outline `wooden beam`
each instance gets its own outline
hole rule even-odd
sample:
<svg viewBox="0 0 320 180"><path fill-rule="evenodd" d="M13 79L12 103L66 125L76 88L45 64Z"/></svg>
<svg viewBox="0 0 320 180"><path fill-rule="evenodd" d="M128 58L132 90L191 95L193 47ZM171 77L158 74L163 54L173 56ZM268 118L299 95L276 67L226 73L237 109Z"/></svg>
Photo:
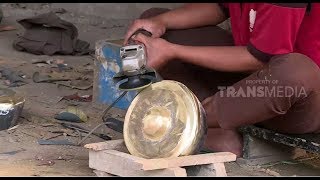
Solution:
<svg viewBox="0 0 320 180"><path fill-rule="evenodd" d="M216 177L226 177L227 175L224 163L215 163L213 164L212 164L214 171L215 169Z"/></svg>
<svg viewBox="0 0 320 180"><path fill-rule="evenodd" d="M115 175L110 174L106 172L97 170L93 170L93 172L97 175L95 176L102 177L115 177Z"/></svg>
<svg viewBox="0 0 320 180"><path fill-rule="evenodd" d="M89 154L89 167L96 170L101 171L107 172L107 173L119 176L180 176L184 177L187 176L186 171L184 168L177 167L165 169L158 170L146 171L142 170L143 164L141 164L142 158L136 157L129 154L113 150L91 151L90 149Z"/></svg>
<svg viewBox="0 0 320 180"><path fill-rule="evenodd" d="M228 152L220 152L216 153L212 153L202 154L197 155L185 156L170 158L150 159L143 159L138 161L143 165L142 169L145 170L165 169L166 168L180 167L196 165L211 164L216 163L220 163L234 161L236 160L236 155L232 153Z"/></svg>
<svg viewBox="0 0 320 180"><path fill-rule="evenodd" d="M103 142L87 144L84 147L91 150L95 151L108 150L117 150L119 151L128 153L128 151L126 147L123 139L118 139L120 140L112 140Z"/></svg>

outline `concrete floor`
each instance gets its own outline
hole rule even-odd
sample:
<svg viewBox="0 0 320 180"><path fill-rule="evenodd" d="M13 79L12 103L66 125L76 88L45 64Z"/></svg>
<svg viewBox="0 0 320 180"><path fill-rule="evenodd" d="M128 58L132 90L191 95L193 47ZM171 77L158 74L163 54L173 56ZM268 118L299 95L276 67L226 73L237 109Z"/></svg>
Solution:
<svg viewBox="0 0 320 180"><path fill-rule="evenodd" d="M32 16L60 6L61 5L55 4L48 6L39 4L35 5L20 6L9 4L2 4L5 16L3 24L12 25L18 28L14 31L0 32L0 66L11 68L17 71L19 70L27 75L28 84L20 87L12 88L19 93L26 97L26 102L23 113L24 118L20 118L20 122L18 128L12 131L0 131L0 176L94 176L94 174L88 166L88 151L81 146L53 146L39 145L36 141L40 138L47 135L49 131L62 129L53 118L54 115L68 106L68 102L63 101L59 101L62 96L69 95L77 92L81 95L92 94L92 90L75 90L66 88L58 89L56 85L45 83L33 83L31 77L34 72L42 69L36 66L30 62L36 60L63 59L69 66L76 67L81 67L89 63L92 67L94 59L89 56L39 56L17 51L12 48L12 43L17 34L24 32L22 27L17 24L16 20L22 18ZM122 38L131 19L127 17L116 19L90 14L81 14L81 10L76 12L68 11L60 17L75 24L79 31L79 38L90 42L92 47L97 40L106 39L114 40ZM285 162L272 165L269 167L252 167L240 166L234 162L226 164L228 176L320 176L319 164L311 163L306 161L291 163ZM80 125L91 129L101 122L100 117L102 110L93 106L91 103L81 103L77 106L84 111L89 117L89 121ZM111 134L115 139L121 138L121 134L118 134L107 128L101 128L96 131ZM103 141L99 138L92 137L84 142L89 143ZM124 112L113 108L112 112L123 118ZM66 138L74 142L78 141L76 137L67 136L58 138ZM6 87L3 80L0 80L0 87ZM11 155L4 152L18 151ZM53 164L42 164L49 161L53 161ZM49 122L52 126L46 126Z"/></svg>

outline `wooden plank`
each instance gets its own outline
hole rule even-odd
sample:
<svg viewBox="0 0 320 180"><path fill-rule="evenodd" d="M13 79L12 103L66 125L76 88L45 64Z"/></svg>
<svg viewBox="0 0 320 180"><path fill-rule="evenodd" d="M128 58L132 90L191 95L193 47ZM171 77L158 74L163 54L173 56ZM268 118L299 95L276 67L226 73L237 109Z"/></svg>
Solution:
<svg viewBox="0 0 320 180"><path fill-rule="evenodd" d="M143 158L136 157L128 154L113 150L109 150L95 151L89 150L89 167L97 170L107 172L107 173L119 176L186 176L186 171L182 168L171 168L159 170L147 171L142 170L143 164L139 163Z"/></svg>
<svg viewBox="0 0 320 180"><path fill-rule="evenodd" d="M102 177L115 177L115 175L110 174L106 172L97 170L92 171L97 175L95 176Z"/></svg>
<svg viewBox="0 0 320 180"><path fill-rule="evenodd" d="M142 169L145 170L165 169L166 168L180 167L196 165L208 164L235 161L236 159L236 155L232 153L228 152L220 152L216 153L212 153L195 155L178 157L170 158L150 159L143 159L138 161L143 165Z"/></svg>
<svg viewBox="0 0 320 180"><path fill-rule="evenodd" d="M117 150L121 152L128 152L128 151L126 147L123 139L118 139L120 140L112 140L103 142L87 144L84 147L91 150L95 151L108 150Z"/></svg>
<svg viewBox="0 0 320 180"><path fill-rule="evenodd" d="M213 164L212 164L214 171L215 169L216 177L226 177L227 175L224 163L215 163Z"/></svg>
<svg viewBox="0 0 320 180"><path fill-rule="evenodd" d="M103 150L99 151L89 151L89 167L96 169L97 166L110 166L110 168L124 169L141 170L143 166L144 165L138 161L143 161L143 158L136 157L126 153L121 152L114 150ZM110 171L105 171L108 172Z"/></svg>

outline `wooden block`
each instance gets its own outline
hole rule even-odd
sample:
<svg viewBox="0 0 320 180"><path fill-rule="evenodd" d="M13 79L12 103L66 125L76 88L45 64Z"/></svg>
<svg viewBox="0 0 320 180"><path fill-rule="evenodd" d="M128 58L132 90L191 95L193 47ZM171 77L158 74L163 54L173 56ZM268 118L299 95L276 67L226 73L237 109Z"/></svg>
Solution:
<svg viewBox="0 0 320 180"><path fill-rule="evenodd" d="M131 155L117 151L111 150L103 150L101 151L89 151L89 167L97 170L107 172L107 173L119 176L183 176L181 177L187 176L186 170L182 168L173 168L158 170L151 171L147 171L141 170L143 165L137 161L141 161L141 158L135 157Z"/></svg>
<svg viewBox="0 0 320 180"><path fill-rule="evenodd" d="M106 172L97 170L93 170L93 172L97 175L95 176L102 177L114 177L115 175L110 174Z"/></svg>
<svg viewBox="0 0 320 180"><path fill-rule="evenodd" d="M141 170L143 166L143 164L139 162L143 160L142 158L136 157L126 153L121 152L114 150L102 150L100 151L89 151L89 167L95 169L100 170L96 167L99 166L106 166L104 167L110 166L110 168L124 169ZM110 171L105 171L108 172Z"/></svg>
<svg viewBox="0 0 320 180"><path fill-rule="evenodd" d="M216 176L217 177L223 177L227 176L227 175L224 163L213 163L215 164L210 164L212 165L214 170L215 170Z"/></svg>
<svg viewBox="0 0 320 180"><path fill-rule="evenodd" d="M189 156L185 156L170 158L150 159L143 159L138 161L143 165L142 169L145 170L165 169L166 168L181 167L185 166L200 165L205 164L220 163L234 161L236 160L236 155L232 153L226 152L221 152L217 153L212 153L195 155Z"/></svg>
<svg viewBox="0 0 320 180"><path fill-rule="evenodd" d="M185 169L177 167L159 170L147 171L142 170L143 164L139 163L144 159L142 158L136 157L126 153L121 152L114 150L109 150L93 151L89 150L89 167L101 171L108 172L109 174L113 174L119 176L186 176L186 172Z"/></svg>
<svg viewBox="0 0 320 180"><path fill-rule="evenodd" d="M84 147L91 150L95 151L108 150L117 150L121 152L127 152L128 154L128 151L126 147L123 139L118 139L120 140L112 140L103 142L87 144Z"/></svg>

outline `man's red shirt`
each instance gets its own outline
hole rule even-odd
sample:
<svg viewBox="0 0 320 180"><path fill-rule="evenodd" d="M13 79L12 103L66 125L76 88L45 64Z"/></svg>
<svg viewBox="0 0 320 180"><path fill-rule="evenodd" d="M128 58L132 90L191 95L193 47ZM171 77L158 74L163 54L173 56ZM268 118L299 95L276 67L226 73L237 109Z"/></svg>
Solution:
<svg viewBox="0 0 320 180"><path fill-rule="evenodd" d="M227 3L223 3L221 7L222 7L226 15L230 17L232 31L235 43L238 46L247 46L249 52L259 60L266 62L273 56L276 55L285 54L294 52L301 53L309 57L320 66L320 3L311 3L311 7L310 11L307 11L307 3Z"/></svg>

